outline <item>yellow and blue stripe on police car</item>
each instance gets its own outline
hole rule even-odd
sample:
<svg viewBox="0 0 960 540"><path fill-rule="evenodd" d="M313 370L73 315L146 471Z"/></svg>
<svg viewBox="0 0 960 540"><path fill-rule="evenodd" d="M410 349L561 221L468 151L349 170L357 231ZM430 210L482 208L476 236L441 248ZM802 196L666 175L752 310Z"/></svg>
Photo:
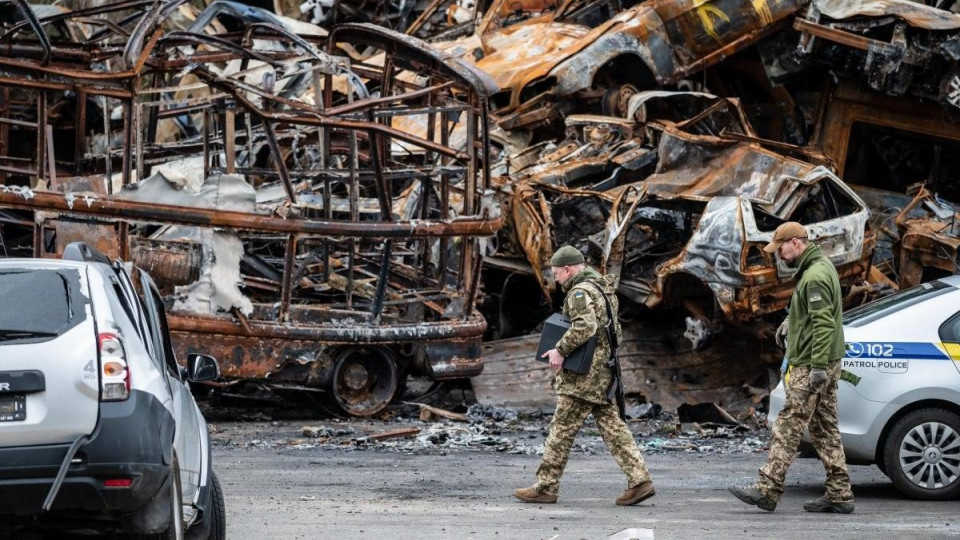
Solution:
<svg viewBox="0 0 960 540"><path fill-rule="evenodd" d="M846 342L846 354L843 359L843 367L854 369L874 369L882 373L900 374L908 372L910 361L960 361L960 344L954 343L932 342ZM851 383L855 386L859 383L860 377L844 369L841 379Z"/></svg>
<svg viewBox="0 0 960 540"><path fill-rule="evenodd" d="M855 386L860 382L861 377L846 369L871 369L884 373L899 374L908 372L910 361L955 361L960 362L960 343L926 342L847 342L841 379ZM789 380L789 368L785 374L785 382Z"/></svg>

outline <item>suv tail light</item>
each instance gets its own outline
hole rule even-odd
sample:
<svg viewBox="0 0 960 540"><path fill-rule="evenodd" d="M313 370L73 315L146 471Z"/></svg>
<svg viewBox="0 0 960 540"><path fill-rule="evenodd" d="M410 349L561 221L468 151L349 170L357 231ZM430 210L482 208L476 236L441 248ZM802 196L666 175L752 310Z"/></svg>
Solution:
<svg viewBox="0 0 960 540"><path fill-rule="evenodd" d="M122 401L128 399L130 391L130 376L122 343L119 337L112 333L102 333L98 335L101 371L101 401Z"/></svg>

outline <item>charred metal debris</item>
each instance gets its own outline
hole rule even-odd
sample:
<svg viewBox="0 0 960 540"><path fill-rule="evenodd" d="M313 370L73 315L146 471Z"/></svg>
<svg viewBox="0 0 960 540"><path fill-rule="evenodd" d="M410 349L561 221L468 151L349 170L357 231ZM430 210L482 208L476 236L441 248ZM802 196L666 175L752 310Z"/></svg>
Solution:
<svg viewBox="0 0 960 540"><path fill-rule="evenodd" d="M636 342L627 394L672 407L691 399L740 408L761 406L779 360L770 336L790 298L791 271L760 249L783 220L802 221L837 266L850 305L957 270L960 190L960 4L949 1L930 6L902 0L713 1L549 0L434 0L430 1L284 0L253 2L162 0L91 1L74 10L14 0L0 3L0 254L55 258L76 239L148 270L162 288L177 353L208 352L221 360L225 387L255 380L257 392L296 393L355 416L375 415L403 394L408 373L439 382L472 378L477 395L506 405L549 390L549 377L520 362L537 327L559 298L545 261L559 245L574 244L601 270L618 276L623 312Z"/></svg>
<svg viewBox="0 0 960 540"><path fill-rule="evenodd" d="M102 251L148 269L165 294L169 322L178 356L200 349L218 357L227 380L264 379L272 385L326 390L340 410L357 415L373 414L390 403L408 372L422 373L437 381L474 376L483 368L478 348L486 323L474 307L479 290L480 239L497 231L502 221L490 195L487 101L495 87L485 75L413 39L370 24L341 25L325 41L255 18L237 30L215 33L210 25L177 30L172 18L184 1L135 0L39 17L22 1L0 40L6 55L0 58L0 139L4 148L0 169L3 247L5 255L57 257L69 242L83 239ZM358 63L338 54L338 42L383 51L380 63ZM391 128L391 119L422 116L430 127L420 136ZM461 127L459 147L450 143L454 125ZM413 79L397 77L403 71L417 73ZM208 9L231 9L231 4L215 4Z"/></svg>

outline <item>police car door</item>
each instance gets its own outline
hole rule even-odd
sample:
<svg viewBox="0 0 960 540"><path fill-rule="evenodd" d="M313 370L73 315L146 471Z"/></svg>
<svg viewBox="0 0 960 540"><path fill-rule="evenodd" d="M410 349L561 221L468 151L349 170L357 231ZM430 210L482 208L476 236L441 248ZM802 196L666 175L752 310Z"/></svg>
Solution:
<svg viewBox="0 0 960 540"><path fill-rule="evenodd" d="M939 333L942 323L956 314L958 297L955 289L940 282L930 282L876 303L880 308L864 317L855 311L851 312L854 317L845 327L846 353L843 369L854 377L847 379L857 393L869 400L882 403L911 401L905 396L911 392L954 384L958 375L942 345Z"/></svg>

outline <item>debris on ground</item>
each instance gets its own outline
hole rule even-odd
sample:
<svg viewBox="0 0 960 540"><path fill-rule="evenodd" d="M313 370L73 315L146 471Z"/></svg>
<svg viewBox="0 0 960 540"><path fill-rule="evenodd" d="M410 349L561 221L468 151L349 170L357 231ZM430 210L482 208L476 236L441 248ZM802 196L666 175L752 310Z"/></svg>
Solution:
<svg viewBox="0 0 960 540"><path fill-rule="evenodd" d="M732 416L720 406L714 403L699 403L695 404L682 404L677 410L678 414L678 418L681 423L716 424L723 424L736 426L740 426L739 421Z"/></svg>
<svg viewBox="0 0 960 540"><path fill-rule="evenodd" d="M466 422L439 420L421 421L417 414L376 421L368 419L343 419L329 424L301 427L298 431L285 422L263 423L217 423L211 431L213 444L248 448L333 449L350 452L376 449L401 453L428 453L444 454L448 452L477 451L532 455L542 454L544 441L549 431L552 410L496 408L476 404L469 409ZM745 424L732 425L680 423L676 415L661 410L656 418L631 419L628 426L646 453L683 452L707 454L750 453L764 451L768 431L763 427L748 429ZM601 454L607 451L594 420L589 419L574 445L574 452ZM643 408L648 413L661 409L656 404Z"/></svg>
<svg viewBox="0 0 960 540"><path fill-rule="evenodd" d="M442 418L455 421L467 421L467 415L462 413L456 413L421 403L404 402L405 404L418 406L420 411L419 417L422 422L427 422L436 419Z"/></svg>
<svg viewBox="0 0 960 540"><path fill-rule="evenodd" d="M420 435L421 429L417 427L412 428L404 428L371 434L366 436L353 439L356 444L366 444L370 442L384 441L392 439L410 437Z"/></svg>

